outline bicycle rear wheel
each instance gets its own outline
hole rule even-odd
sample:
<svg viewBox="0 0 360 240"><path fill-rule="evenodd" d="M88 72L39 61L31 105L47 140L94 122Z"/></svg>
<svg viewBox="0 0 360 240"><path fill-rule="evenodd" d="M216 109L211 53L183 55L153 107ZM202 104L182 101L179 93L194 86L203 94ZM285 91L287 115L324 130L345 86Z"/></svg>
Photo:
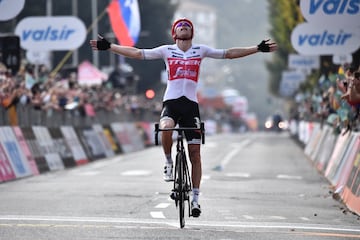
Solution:
<svg viewBox="0 0 360 240"><path fill-rule="evenodd" d="M185 171L184 160L185 162L184 156L185 158L184 153L179 153L176 160L177 162L177 175L179 183L178 186L178 196L179 216L180 226L182 229L185 225L185 178L184 169Z"/></svg>

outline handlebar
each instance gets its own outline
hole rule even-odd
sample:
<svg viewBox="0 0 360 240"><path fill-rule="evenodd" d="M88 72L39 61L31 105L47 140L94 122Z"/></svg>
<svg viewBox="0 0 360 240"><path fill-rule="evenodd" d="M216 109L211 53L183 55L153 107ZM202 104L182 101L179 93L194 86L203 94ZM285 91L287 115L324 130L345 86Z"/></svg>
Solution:
<svg viewBox="0 0 360 240"><path fill-rule="evenodd" d="M205 126L204 122L201 122L200 124L200 128L194 127L183 127L167 128L163 129L159 128L159 123L155 123L155 131L154 129L155 135L155 145L158 145L158 133L162 131L177 131L180 135L181 133L182 132L188 130L200 130L201 134L202 144L205 144Z"/></svg>

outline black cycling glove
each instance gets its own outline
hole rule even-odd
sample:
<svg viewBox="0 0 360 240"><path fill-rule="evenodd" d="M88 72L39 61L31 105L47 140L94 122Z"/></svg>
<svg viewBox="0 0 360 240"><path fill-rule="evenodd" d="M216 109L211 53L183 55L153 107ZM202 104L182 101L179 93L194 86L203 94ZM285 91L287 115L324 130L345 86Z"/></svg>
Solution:
<svg viewBox="0 0 360 240"><path fill-rule="evenodd" d="M108 50L110 47L111 43L106 39L100 35L98 35L97 45L96 45L98 50Z"/></svg>
<svg viewBox="0 0 360 240"><path fill-rule="evenodd" d="M259 44L257 46L258 51L265 52L270 52L270 45L272 44L268 43L271 40L269 39L266 40L264 40Z"/></svg>

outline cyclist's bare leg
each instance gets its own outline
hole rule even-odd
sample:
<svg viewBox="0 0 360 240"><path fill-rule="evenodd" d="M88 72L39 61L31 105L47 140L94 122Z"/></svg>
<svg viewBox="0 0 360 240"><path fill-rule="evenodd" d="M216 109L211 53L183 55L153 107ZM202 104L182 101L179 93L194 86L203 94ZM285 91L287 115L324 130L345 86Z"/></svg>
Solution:
<svg viewBox="0 0 360 240"><path fill-rule="evenodd" d="M200 144L188 144L189 156L192 166L192 180L193 188L198 188L199 190L202 174L202 169L200 151Z"/></svg>
<svg viewBox="0 0 360 240"><path fill-rule="evenodd" d="M172 131L163 131L162 134L162 144L164 152L166 156L171 155L171 150L173 142L172 137ZM168 128L173 128L175 125L173 119L169 118L163 118L160 120L160 124L159 124L161 129Z"/></svg>

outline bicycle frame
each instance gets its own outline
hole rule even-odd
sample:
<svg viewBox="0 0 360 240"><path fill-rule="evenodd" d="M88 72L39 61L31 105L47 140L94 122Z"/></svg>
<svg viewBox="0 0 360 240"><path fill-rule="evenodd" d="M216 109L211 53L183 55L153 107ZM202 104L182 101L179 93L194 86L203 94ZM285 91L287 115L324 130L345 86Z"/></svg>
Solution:
<svg viewBox="0 0 360 240"><path fill-rule="evenodd" d="M203 145L205 142L205 133L204 124L202 121L199 128L186 128L182 127L172 128L160 129L158 123L155 124L155 144L158 145L158 133L162 131L176 131L178 132L176 148L177 152L176 157L174 176L174 181L171 198L175 200L175 204L179 209L179 214L180 226L182 229L185 225L185 217L184 219L185 211L185 201L189 202L188 203L188 213L191 218L190 207L189 194L192 190L192 185L186 155L183 139L184 139L185 133L184 131L189 130L200 130L201 134L202 142Z"/></svg>

